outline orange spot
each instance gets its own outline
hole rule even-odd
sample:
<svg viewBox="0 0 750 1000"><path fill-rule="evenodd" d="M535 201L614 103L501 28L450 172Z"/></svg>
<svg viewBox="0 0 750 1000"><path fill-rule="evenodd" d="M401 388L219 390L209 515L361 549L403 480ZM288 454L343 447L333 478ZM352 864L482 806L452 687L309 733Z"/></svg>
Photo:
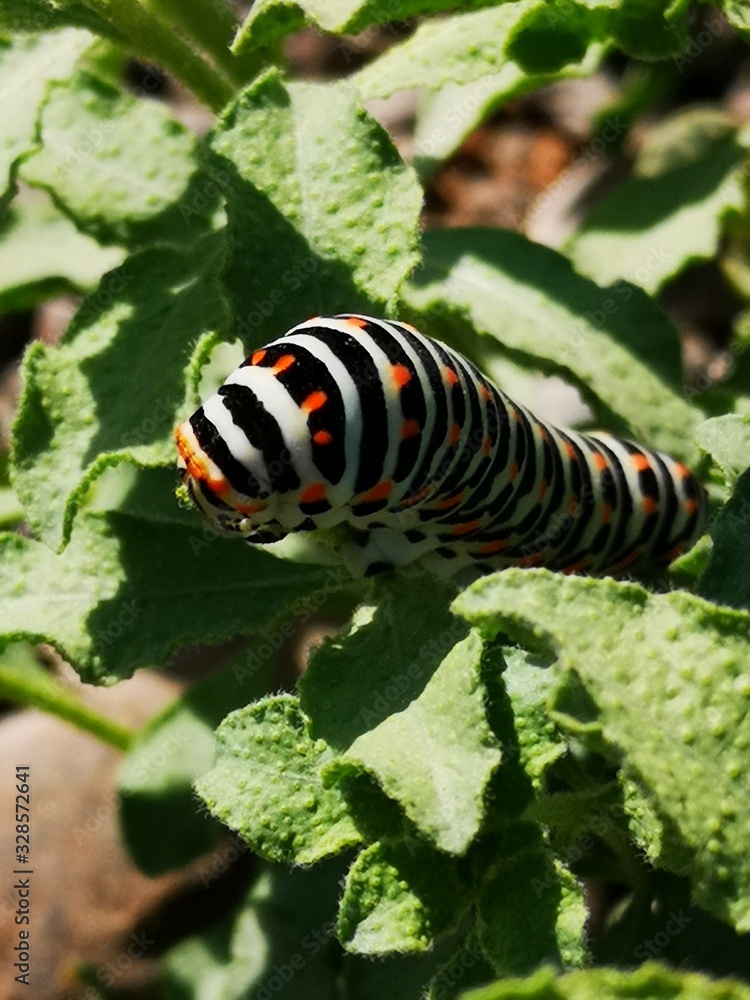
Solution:
<svg viewBox="0 0 750 1000"><path fill-rule="evenodd" d="M569 496L567 506L567 511L569 515L573 516L577 512L578 506L578 499L577 495L573 493Z"/></svg>
<svg viewBox="0 0 750 1000"><path fill-rule="evenodd" d="M574 447L570 442L566 441L564 444L565 450L567 454L570 459L574 459L576 457L576 453Z"/></svg>
<svg viewBox="0 0 750 1000"><path fill-rule="evenodd" d="M264 510L266 506L265 504L238 504L234 506L237 511L248 516L251 516Z"/></svg>
<svg viewBox="0 0 750 1000"><path fill-rule="evenodd" d="M685 511L688 515L692 515L696 513L698 505L695 499L691 498L685 499L684 506Z"/></svg>
<svg viewBox="0 0 750 1000"><path fill-rule="evenodd" d="M564 568L562 572L567 575L579 572L587 566L589 557L585 556L578 561Z"/></svg>
<svg viewBox="0 0 750 1000"><path fill-rule="evenodd" d="M631 566L640 556L640 550L637 549L622 560L616 566L612 567L615 572L619 572L624 570Z"/></svg>
<svg viewBox="0 0 750 1000"><path fill-rule="evenodd" d="M601 515L601 522L603 525L607 525L611 523L612 513L613 515L613 509L611 504L605 502L603 505Z"/></svg>
<svg viewBox="0 0 750 1000"><path fill-rule="evenodd" d="M604 471L607 467L607 462L605 457L601 453L595 452L592 457L595 467L600 471Z"/></svg>
<svg viewBox="0 0 750 1000"><path fill-rule="evenodd" d="M519 565L523 568L527 568L539 565L543 560L545 556L541 553L535 553L522 557L519 561Z"/></svg>
<svg viewBox="0 0 750 1000"><path fill-rule="evenodd" d="M491 453L491 439L489 436L485 436L482 446L483 455L487 456Z"/></svg>
<svg viewBox="0 0 750 1000"><path fill-rule="evenodd" d="M489 391L483 383L479 383L479 389L480 395L483 401L487 402L491 399L491 395Z"/></svg>
<svg viewBox="0 0 750 1000"><path fill-rule="evenodd" d="M325 499L326 493L325 483L313 483L304 490L300 496L299 503L304 504L313 503Z"/></svg>
<svg viewBox="0 0 750 1000"><path fill-rule="evenodd" d="M454 370L446 367L444 370L444 378L447 385L452 386L456 385L459 380L458 376Z"/></svg>
<svg viewBox="0 0 750 1000"><path fill-rule="evenodd" d="M435 504L435 508L441 510L449 508L461 502L464 496L463 492L439 501Z"/></svg>
<svg viewBox="0 0 750 1000"><path fill-rule="evenodd" d="M645 455L639 453L631 456L631 461L636 470L643 471L650 469L650 463L648 459Z"/></svg>
<svg viewBox="0 0 750 1000"><path fill-rule="evenodd" d="M407 385L411 379L411 374L410 369L403 365L398 364L391 366L391 375L394 386L398 389L400 389Z"/></svg>
<svg viewBox="0 0 750 1000"><path fill-rule="evenodd" d="M519 423L520 419L519 412L513 407L509 407L509 413L511 418L515 423Z"/></svg>
<svg viewBox="0 0 750 1000"><path fill-rule="evenodd" d="M330 444L333 439L332 434L325 430L319 430L312 437L313 442L318 445L325 445Z"/></svg>
<svg viewBox="0 0 750 1000"><path fill-rule="evenodd" d="M348 325L352 326L357 329L364 329L368 322L364 319L356 317L351 317L346 321Z"/></svg>
<svg viewBox="0 0 750 1000"><path fill-rule="evenodd" d="M644 512L648 516L652 515L657 511L657 506L656 501L652 498L644 495L642 502L642 508Z"/></svg>
<svg viewBox="0 0 750 1000"><path fill-rule="evenodd" d="M222 497L232 490L224 475L213 475L208 464L210 460L200 448L194 449L182 433L182 429L178 427L175 431L176 444L178 451L185 463L188 474L195 480L204 482L215 494Z"/></svg>
<svg viewBox="0 0 750 1000"><path fill-rule="evenodd" d="M670 562L679 556L683 552L684 548L683 543L676 543L666 554L666 561Z"/></svg>
<svg viewBox="0 0 750 1000"><path fill-rule="evenodd" d="M391 494L393 487L392 481L382 481L357 499L357 503L366 503L378 501L386 498Z"/></svg>
<svg viewBox="0 0 750 1000"><path fill-rule="evenodd" d="M410 506L420 502L422 500L431 492L432 487L427 486L412 496L405 498L400 501L400 506Z"/></svg>
<svg viewBox="0 0 750 1000"><path fill-rule="evenodd" d="M455 422L451 427L449 431L449 440L451 445L456 446L460 438L460 427Z"/></svg>
<svg viewBox="0 0 750 1000"><path fill-rule="evenodd" d="M419 435L421 432L421 427L419 423L416 419L409 419L403 423L401 433L401 438L404 439L410 438Z"/></svg>
<svg viewBox="0 0 750 1000"><path fill-rule="evenodd" d="M490 555L505 549L509 544L509 539L501 539L489 542L481 546L480 551L482 555Z"/></svg>
<svg viewBox="0 0 750 1000"><path fill-rule="evenodd" d="M546 480L542 480L539 487L538 496L538 500L543 500L545 495L548 488L548 484Z"/></svg>
<svg viewBox="0 0 750 1000"><path fill-rule="evenodd" d="M477 529L481 526L481 520L479 519L462 524L455 525L450 532L454 535L461 535L466 534Z"/></svg>
<svg viewBox="0 0 750 1000"><path fill-rule="evenodd" d="M542 442L548 442L548 435L546 431L542 426L537 424L536 427L538 436Z"/></svg>
<svg viewBox="0 0 750 1000"><path fill-rule="evenodd" d="M679 462L675 462L674 465L675 471L683 478L688 478L691 474L688 468L684 464Z"/></svg>
<svg viewBox="0 0 750 1000"><path fill-rule="evenodd" d="M294 355L288 354L280 357L273 366L271 370L274 375L278 375L288 369L291 365L295 363L295 359Z"/></svg>
<svg viewBox="0 0 750 1000"><path fill-rule="evenodd" d="M265 349L261 349L253 353L250 359L250 365L259 365L265 357L266 353Z"/></svg>
<svg viewBox="0 0 750 1000"><path fill-rule="evenodd" d="M513 461L510 467L509 472L509 477L511 482L514 482L518 475L519 469L517 461Z"/></svg>
<svg viewBox="0 0 750 1000"><path fill-rule="evenodd" d="M320 390L315 390L309 394L301 404L300 408L305 412L309 414L321 408L327 401L327 397L326 393Z"/></svg>

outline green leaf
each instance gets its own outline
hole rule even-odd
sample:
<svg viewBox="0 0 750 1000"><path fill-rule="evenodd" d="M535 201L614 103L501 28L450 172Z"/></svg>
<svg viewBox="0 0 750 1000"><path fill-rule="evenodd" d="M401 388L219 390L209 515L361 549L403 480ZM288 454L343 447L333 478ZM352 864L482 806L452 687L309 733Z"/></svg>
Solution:
<svg viewBox="0 0 750 1000"><path fill-rule="evenodd" d="M729 500L716 517L710 528L713 545L709 563L699 580L698 589L701 595L714 602L740 608L750 609L750 468L739 479Z"/></svg>
<svg viewBox="0 0 750 1000"><path fill-rule="evenodd" d="M17 38L12 44L0 39L0 103L4 109L2 140L0 144L0 210L11 195L19 159L37 147L36 127L38 115L46 94L50 81L67 79L72 73L78 59L94 41L88 32L69 29L36 37ZM0 5L0 26L3 22L3 9Z"/></svg>
<svg viewBox="0 0 750 1000"><path fill-rule="evenodd" d="M499 975L528 974L544 962L560 963L567 967L582 965L584 959L583 932L586 919L586 909L581 888L572 875L557 862L542 841L530 830L528 837L531 843L501 858L483 876L477 904L478 937L484 952Z"/></svg>
<svg viewBox="0 0 750 1000"><path fill-rule="evenodd" d="M454 862L443 855L418 845L374 843L360 853L348 872L337 925L340 939L348 950L364 955L381 955L395 952L406 953L421 952L429 948L434 937L448 930L457 922L462 906L467 904L466 893L458 878Z"/></svg>
<svg viewBox="0 0 750 1000"><path fill-rule="evenodd" d="M645 873L627 903L609 924L604 933L593 945L595 963L626 967L635 960L641 961L657 958L673 967L698 969L714 977L732 975L747 980L750 975L750 951L746 935L737 934L723 922L696 906L691 897L691 889L688 880L654 870Z"/></svg>
<svg viewBox="0 0 750 1000"><path fill-rule="evenodd" d="M469 83L461 85L448 81L436 91L432 90L425 95L420 107L413 139L413 163L421 177L425 177L432 173L439 163L455 152L466 137L483 121L506 101L559 79L591 75L601 58L601 49L592 45L583 60L572 64L552 75L530 75L510 60L506 60L499 73L484 75ZM377 81L379 86L390 88L391 84L387 77ZM404 73L410 64L406 62Z"/></svg>
<svg viewBox="0 0 750 1000"><path fill-rule="evenodd" d="M377 582L377 602L365 604L355 612L349 630L326 641L315 651L299 684L302 709L311 719L312 734L340 752L347 750L360 737L397 713L403 712L424 690L441 662L469 631L461 620L448 614L448 606L456 591L452 585L428 576L391 574Z"/></svg>
<svg viewBox="0 0 750 1000"><path fill-rule="evenodd" d="M174 948L166 957L164 977L168 1000L264 1000L267 996L279 1000L332 1000L339 995L341 952L333 938L335 927L335 911L342 865L330 862L310 870L289 872L265 866L240 907L232 923L201 937L190 939Z"/></svg>
<svg viewBox="0 0 750 1000"><path fill-rule="evenodd" d="M77 28L86 28L100 35L121 41L122 36L107 17L103 17L84 0L22 0L0 0L0 28L3 32L36 33L47 32L49 37L70 26Z"/></svg>
<svg viewBox="0 0 750 1000"><path fill-rule="evenodd" d="M714 257L727 218L741 211L745 203L742 167L748 153L734 136L719 141L691 161L654 176L637 176L623 182L592 211L581 228L568 244L567 250L577 270L603 284L626 278L653 293L687 266Z"/></svg>
<svg viewBox="0 0 750 1000"><path fill-rule="evenodd" d="M3 607L1 645L20 640L51 642L78 670L84 680L93 683L112 683L130 675L137 667L159 663L180 646L192 641L212 642L237 634L251 634L279 617L294 601L318 586L337 586L337 577L318 568L295 566L229 539L202 537L199 529L151 522L114 513L80 518L66 551L58 556L40 542L9 533L0 535L0 603Z"/></svg>
<svg viewBox="0 0 750 1000"><path fill-rule="evenodd" d="M557 72L567 64L582 60L590 42L605 34L603 20L596 12L566 0L551 3L535 4L526 9L514 25L506 44L507 54L526 72L536 74Z"/></svg>
<svg viewBox="0 0 750 1000"><path fill-rule="evenodd" d="M636 997L640 1000L750 1000L750 988L732 980L716 981L697 973L675 970L650 962L631 972L615 969L601 968L575 972L559 977L550 969L542 969L526 979L506 979L491 985L463 994L462 1000L534 1000L628 1000Z"/></svg>
<svg viewBox="0 0 750 1000"><path fill-rule="evenodd" d="M744 0L724 0L721 4L721 8L724 14L731 25L745 36L750 38L750 12Z"/></svg>
<svg viewBox="0 0 750 1000"><path fill-rule="evenodd" d="M502 677L513 711L520 764L536 789L541 790L543 776L547 769L566 752L567 744L549 717L547 706L553 691L559 680L555 672L543 665L535 658L519 647L505 647L502 652L507 665Z"/></svg>
<svg viewBox="0 0 750 1000"><path fill-rule="evenodd" d="M501 630L529 648L557 656L560 667L576 671L599 710L604 737L621 755L625 777L635 783L665 828L661 843L645 842L641 846L658 865L679 872L689 869L698 902L742 931L750 930L750 867L745 844L750 812L750 777L742 762L750 741L750 715L742 705L750 698L750 681L746 669L750 640L750 615L712 605L698 597L680 591L654 596L639 586L589 578L561 578L549 572L512 569L476 582L454 602L454 609L490 636Z"/></svg>
<svg viewBox="0 0 750 1000"><path fill-rule="evenodd" d="M87 73L80 72L64 86L53 86L41 116L41 149L24 163L21 176L29 183L46 189L82 230L90 233L102 242L132 244L162 242L190 244L206 231L210 217L209 207L217 205L218 185L197 170L195 138L173 118L164 104L151 100L137 100Z"/></svg>
<svg viewBox="0 0 750 1000"><path fill-rule="evenodd" d="M236 36L232 51L239 53L251 48L271 45L280 39L308 25L332 34L357 34L371 25L382 25L422 15L448 10L456 4L443 0L393 0L385 8L381 0L256 0ZM461 5L467 8L488 6L496 0L469 0Z"/></svg>
<svg viewBox="0 0 750 1000"><path fill-rule="evenodd" d="M641 290L621 281L606 290L575 274L568 261L554 251L531 242L520 235L505 230L453 229L424 233L424 265L402 289L403 299L418 326L424 320L425 332L455 341L457 328L491 335L511 357L535 364L546 373L561 374L579 388L600 420L611 430L627 434L690 462L698 454L688 436L702 415L680 396L681 368L678 335L662 311Z"/></svg>
<svg viewBox="0 0 750 1000"><path fill-rule="evenodd" d="M366 114L351 88L344 85L285 84L271 72L243 92L222 118L212 138L214 175L222 180L227 198L229 250L224 277L235 314L235 329L248 347L267 341L271 329L277 334L310 315L356 310L378 302L384 309L394 298L396 288L417 261L417 233L422 194L413 171L404 165L384 131Z"/></svg>
<svg viewBox="0 0 750 1000"><path fill-rule="evenodd" d="M695 429L695 440L702 450L710 454L719 467L728 486L734 486L740 476L750 465L750 415L729 415L706 420Z"/></svg>
<svg viewBox="0 0 750 1000"><path fill-rule="evenodd" d="M216 767L196 782L196 789L212 813L240 834L257 853L272 860L309 864L357 844L362 839L339 788L324 786L320 773L333 754L323 741L311 738L308 722L295 697L285 695L266 699L230 714L217 731L218 753Z"/></svg>
<svg viewBox="0 0 750 1000"><path fill-rule="evenodd" d="M49 200L41 197L17 198L0 223L0 314L31 308L41 301L71 291L87 291L93 289L103 273L120 264L125 253L118 248L102 248L92 239L80 233L70 221L53 207Z"/></svg>
<svg viewBox="0 0 750 1000"><path fill-rule="evenodd" d="M14 484L33 527L46 543L58 550L69 538L73 520L94 480L107 468L127 461L143 467L174 463L172 431L185 396L184 371L197 340L207 330L220 328L226 322L224 305L215 275L219 245L200 244L192 257L174 248L155 248L129 258L121 267L105 276L96 291L84 301L59 348L35 343L26 355L23 373L24 383L14 431Z"/></svg>
<svg viewBox="0 0 750 1000"><path fill-rule="evenodd" d="M329 765L325 774L333 778L363 770L374 776L388 797L396 801L423 836L440 850L457 855L464 854L477 834L484 816L484 797L489 780L500 759L500 753L487 722L484 709L485 693L480 681L481 641L477 633L471 633L449 652L418 696L402 711L393 713L374 728L358 737L344 754Z"/></svg>
<svg viewBox="0 0 750 1000"><path fill-rule="evenodd" d="M682 53L687 43L688 13L686 0L578 0L555 0L536 6L519 25L508 52L529 71L552 70L580 52L587 41L597 39L612 44L639 59L662 59Z"/></svg>
<svg viewBox="0 0 750 1000"><path fill-rule="evenodd" d="M475 12L464 12L420 25L414 34L366 66L351 78L364 98L384 97L402 89L418 87L433 92L446 85L459 86L478 81L477 87L480 94L487 95L493 90L510 93L523 91L536 83L505 49L518 24L527 13L538 6L538 0L518 0ZM569 62L579 63L586 56L587 47L584 43L582 50L571 54ZM563 68L561 64L554 66L555 71ZM592 51L590 61L594 63L595 55ZM475 95L471 108L477 103Z"/></svg>
<svg viewBox="0 0 750 1000"><path fill-rule="evenodd" d="M265 692L274 665L271 658L251 673L247 684L246 654L242 653L236 662L193 686L147 724L119 771L120 829L130 855L142 871L152 876L183 866L215 846L221 832L220 826L201 811L192 786L194 780L213 766L215 753L214 729L230 711Z"/></svg>

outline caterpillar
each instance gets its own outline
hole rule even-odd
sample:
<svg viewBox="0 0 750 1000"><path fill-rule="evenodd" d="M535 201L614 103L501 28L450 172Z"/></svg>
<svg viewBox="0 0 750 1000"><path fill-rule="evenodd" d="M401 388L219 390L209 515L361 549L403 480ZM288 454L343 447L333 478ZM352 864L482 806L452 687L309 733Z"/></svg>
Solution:
<svg viewBox="0 0 750 1000"><path fill-rule="evenodd" d="M511 565L543 566L568 573L619 574L647 564L667 562L693 543L702 531L706 504L703 488L683 464L661 453L603 433L579 433L553 427L507 397L461 354L405 323L352 314L310 318L251 355L175 432L182 478L194 503L218 530L239 534L251 543L271 543L293 533L313 532L329 541L353 571L367 575L413 562L449 577L470 567L478 574Z"/></svg>

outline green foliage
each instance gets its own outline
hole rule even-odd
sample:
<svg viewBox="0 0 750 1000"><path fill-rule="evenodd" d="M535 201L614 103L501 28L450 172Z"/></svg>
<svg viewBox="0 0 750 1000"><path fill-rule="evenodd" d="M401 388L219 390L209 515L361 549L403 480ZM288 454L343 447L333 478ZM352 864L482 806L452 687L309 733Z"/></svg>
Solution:
<svg viewBox="0 0 750 1000"><path fill-rule="evenodd" d="M0 312L29 308L64 290L85 295L60 344L33 343L25 356L10 471L0 455L0 522L8 529L24 518L28 531L0 534L0 693L45 709L128 751L119 783L123 837L137 863L151 875L174 869L219 846L223 822L261 859L259 873L237 907L206 934L179 943L165 959L164 996L175 998L448 998L749 997L748 987L708 975L749 977L750 871L747 858L750 664L750 452L745 321L750 309L746 131L714 110L681 112L652 126L628 177L614 184L559 253L495 228L419 232L424 176L439 167L472 128L513 96L566 77L587 74L612 50L673 69L614 105L633 114L712 42L713 30L693 38L683 0L476 0L464 4L425 0L257 0L241 26L214 0L0 0L0 210ZM351 310L402 316L484 363L560 375L580 391L598 422L693 463L700 459L717 509L707 540L678 566L682 589L510 569L462 589L413 572L354 582L337 566L303 565L217 535L174 498L172 429L224 375L241 342L247 352L309 315ZM34 659L29 642L49 642L91 683L112 684L194 642L215 643L238 635L246 643L238 659L192 687L136 735L105 722L53 682ZM677 330L651 295L716 256L746 310L730 348L736 369L723 385L684 385ZM345 59L359 51L351 33L398 23L398 41L343 80L293 80L282 53L285 37L306 26L338 36ZM217 115L207 135L197 138L161 103L127 91L122 82L126 54L157 62ZM274 657L332 599L347 622L315 650L295 692L278 693ZM412 166L405 163L364 102L413 86L423 91ZM616 881L630 889L607 933L589 942L582 878ZM743 4L729 0L721 8L741 37L750 31ZM605 132L601 147L614 156L637 120ZM631 968L653 957L695 969L688 974L647 963L628 973L601 967L608 962Z"/></svg>

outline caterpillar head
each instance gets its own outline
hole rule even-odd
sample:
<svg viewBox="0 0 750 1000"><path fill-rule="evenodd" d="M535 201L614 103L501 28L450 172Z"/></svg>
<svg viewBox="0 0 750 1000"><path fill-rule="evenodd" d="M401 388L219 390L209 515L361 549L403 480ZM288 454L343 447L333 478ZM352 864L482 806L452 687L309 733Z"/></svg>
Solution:
<svg viewBox="0 0 750 1000"><path fill-rule="evenodd" d="M237 490L199 442L193 423L203 413L201 408L174 431L179 458L177 464L184 488L191 500L214 527L222 533L240 534L249 541L259 543L279 541L288 531L274 520L273 504L269 502L269 496L249 471L244 472L243 483L249 489L247 493Z"/></svg>

